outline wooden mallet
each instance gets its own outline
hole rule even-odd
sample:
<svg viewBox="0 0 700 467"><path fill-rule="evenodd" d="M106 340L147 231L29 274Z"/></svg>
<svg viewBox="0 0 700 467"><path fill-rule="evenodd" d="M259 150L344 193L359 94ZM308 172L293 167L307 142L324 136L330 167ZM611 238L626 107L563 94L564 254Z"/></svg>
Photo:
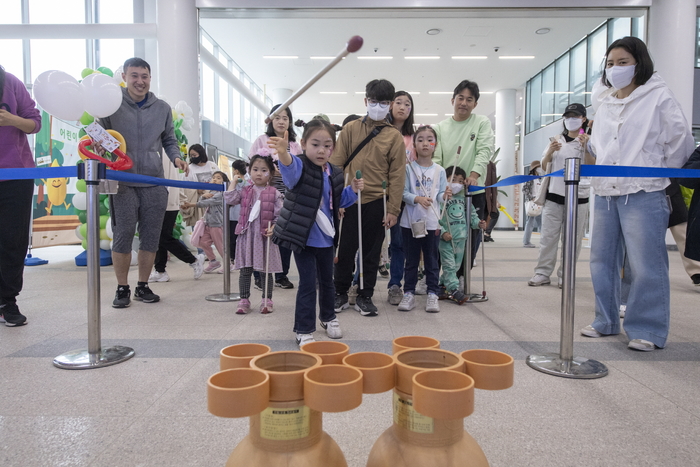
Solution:
<svg viewBox="0 0 700 467"><path fill-rule="evenodd" d="M363 231L362 228L362 218L361 211L362 207L361 196L361 190L358 190L358 202L357 200L358 207L358 211L357 215L358 219L358 232L359 250L358 248L359 256L359 288L360 290L364 289L363 272L363 259L362 236ZM360 170L356 170L356 179L361 179L362 175Z"/></svg>
<svg viewBox="0 0 700 467"><path fill-rule="evenodd" d="M338 234L338 239L335 257L334 258L334 264L338 264L338 254L342 232L342 228L343 224L344 216L340 218ZM349 174L347 173L346 172L345 177L344 187L347 187L347 183Z"/></svg>

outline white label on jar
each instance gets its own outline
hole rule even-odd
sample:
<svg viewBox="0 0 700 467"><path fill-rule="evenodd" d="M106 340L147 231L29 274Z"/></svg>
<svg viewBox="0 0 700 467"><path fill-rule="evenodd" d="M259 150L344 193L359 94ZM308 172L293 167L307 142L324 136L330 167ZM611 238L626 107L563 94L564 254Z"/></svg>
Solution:
<svg viewBox="0 0 700 467"><path fill-rule="evenodd" d="M412 432L424 434L432 434L434 431L434 423L433 418L426 416L420 414L414 410L412 401L403 398L395 392L393 394L393 405L394 423Z"/></svg>
<svg viewBox="0 0 700 467"><path fill-rule="evenodd" d="M260 436L265 439L279 441L283 441L300 439L309 436L310 430L310 409L306 406L298 406L300 407L280 408L267 407L260 415Z"/></svg>

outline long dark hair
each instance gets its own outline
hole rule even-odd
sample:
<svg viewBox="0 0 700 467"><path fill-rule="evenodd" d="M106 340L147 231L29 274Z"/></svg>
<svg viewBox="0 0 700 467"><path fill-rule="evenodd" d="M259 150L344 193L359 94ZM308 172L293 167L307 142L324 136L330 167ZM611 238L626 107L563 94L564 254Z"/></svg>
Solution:
<svg viewBox="0 0 700 467"><path fill-rule="evenodd" d="M409 135L409 136L414 134L414 103L412 97L408 92L404 91L397 91L394 96L394 98L392 101L401 96L407 96L411 104L411 110L408 117L404 122L401 128L401 134L404 136ZM393 114L390 110L389 115L389 121L393 124Z"/></svg>
<svg viewBox="0 0 700 467"><path fill-rule="evenodd" d="M288 141L292 142L296 142L296 133L294 130L294 123L291 111L288 106L285 110L289 120L289 124L287 129L288 133ZM276 137L277 135L274 129L272 120L268 124L267 129L265 134L270 137ZM278 104L271 108L270 115L282 105Z"/></svg>
<svg viewBox="0 0 700 467"><path fill-rule="evenodd" d="M640 86L645 84L650 79L654 72L654 65L646 44L641 40L632 36L627 36L613 42L606 51L602 66L602 71L601 82L608 87L612 87L607 79L606 72L607 59L612 50L616 48L622 48L635 58L636 63L633 81L635 84Z"/></svg>
<svg viewBox="0 0 700 467"><path fill-rule="evenodd" d="M196 158L200 161L197 163L208 162L208 159L205 148L202 145L198 144L194 144L192 145L191 145L188 152L193 150L198 153L198 158Z"/></svg>

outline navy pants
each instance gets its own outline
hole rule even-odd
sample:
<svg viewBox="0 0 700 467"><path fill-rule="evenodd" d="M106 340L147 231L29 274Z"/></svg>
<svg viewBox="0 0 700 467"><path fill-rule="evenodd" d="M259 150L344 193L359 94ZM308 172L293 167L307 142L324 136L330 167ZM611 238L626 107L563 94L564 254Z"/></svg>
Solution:
<svg viewBox="0 0 700 467"><path fill-rule="evenodd" d="M439 294L439 288L438 284L439 274L439 267L438 263L440 235L436 235L436 230L428 230L426 236L421 238L414 238L411 229L407 228L402 228L403 238L403 247L405 258L404 289L404 293L415 293L415 289L418 278L418 268L420 260L420 253L423 252L424 268L428 293Z"/></svg>
<svg viewBox="0 0 700 467"><path fill-rule="evenodd" d="M334 256L334 247L319 248L307 246L302 250L294 253L296 264L299 272L299 284L296 298L294 332L305 334L316 332L316 285L318 281L318 293L319 319L323 322L327 322L337 318L334 309L335 289L333 280Z"/></svg>

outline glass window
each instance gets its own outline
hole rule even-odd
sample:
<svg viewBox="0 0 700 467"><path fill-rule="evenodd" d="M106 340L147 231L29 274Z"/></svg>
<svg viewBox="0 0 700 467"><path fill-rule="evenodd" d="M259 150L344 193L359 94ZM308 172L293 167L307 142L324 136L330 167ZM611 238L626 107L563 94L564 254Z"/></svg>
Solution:
<svg viewBox="0 0 700 467"><path fill-rule="evenodd" d="M588 94L586 86L587 66L587 42L584 40L570 50L570 90L573 94L570 94L570 102L575 103L585 103Z"/></svg>
<svg viewBox="0 0 700 467"><path fill-rule="evenodd" d="M608 34L608 44L610 44L616 40L631 35L631 18L617 18L609 21Z"/></svg>
<svg viewBox="0 0 700 467"><path fill-rule="evenodd" d="M225 128L229 128L229 85L223 78L219 77L219 87L218 91L219 109L218 123Z"/></svg>
<svg viewBox="0 0 700 467"><path fill-rule="evenodd" d="M85 0L63 0L59 1L53 0L29 0L29 21L33 24L76 24L85 22Z"/></svg>
<svg viewBox="0 0 700 467"><path fill-rule="evenodd" d="M35 80L38 75L47 70L59 70L67 73L77 79L80 79L82 70L86 67L86 41L83 39L32 39L30 43L31 51L31 83Z"/></svg>
<svg viewBox="0 0 700 467"><path fill-rule="evenodd" d="M542 105L541 109L542 123L544 125L551 123L555 120L554 105L554 65L551 65L542 72L542 95L541 97Z"/></svg>
<svg viewBox="0 0 700 467"><path fill-rule="evenodd" d="M2 18L2 23L7 24L22 24L21 10L21 6L22 0L5 0L2 2L0 2L0 18Z"/></svg>
<svg viewBox="0 0 700 467"><path fill-rule="evenodd" d="M696 54L695 52L696 62L695 67L700 67L700 17L698 17L696 21Z"/></svg>
<svg viewBox="0 0 700 467"><path fill-rule="evenodd" d="M243 107L244 111L243 120L243 125L242 132L241 136L245 139L252 141L253 140L251 130L252 121L251 118L251 104L249 100L245 99ZM256 138L259 135L255 135Z"/></svg>
<svg viewBox="0 0 700 467"><path fill-rule="evenodd" d="M231 89L232 97L232 114L233 112L232 121L232 131L236 134L241 135L241 122L242 118L241 113L241 94L235 89Z"/></svg>
<svg viewBox="0 0 700 467"><path fill-rule="evenodd" d="M202 112L203 116L213 121L216 120L215 110L214 81L214 71L206 65L202 63Z"/></svg>
<svg viewBox="0 0 700 467"><path fill-rule="evenodd" d="M134 44L134 39L99 39L99 55L97 67L104 66L109 68L114 71L121 66L128 59L134 57L135 53Z"/></svg>
<svg viewBox="0 0 700 467"><path fill-rule="evenodd" d="M562 115L569 103L569 83L570 81L569 76L570 72L569 67L569 54L567 53L558 59L555 63L555 78L554 97L555 101L554 108L554 114Z"/></svg>
<svg viewBox="0 0 700 467"><path fill-rule="evenodd" d="M540 107L541 97L541 88L542 74L540 73L531 80L530 83L528 95L528 100L530 103L530 113L529 117L530 125L530 131L534 131L538 129L542 126L542 120Z"/></svg>
<svg viewBox="0 0 700 467"><path fill-rule="evenodd" d="M594 83L601 75L601 69L607 47L607 29L606 25L604 25L588 37L588 59L587 82L587 90L591 90ZM587 106L591 104L591 99L590 94L586 94L586 104Z"/></svg>
<svg viewBox="0 0 700 467"><path fill-rule="evenodd" d="M208 37L203 34L201 37L201 45L212 54L214 53L214 47L212 43L209 39Z"/></svg>
<svg viewBox="0 0 700 467"><path fill-rule="evenodd" d="M632 18L631 29L631 35L640 39L644 41L645 39L645 18L644 16L636 18Z"/></svg>
<svg viewBox="0 0 700 467"><path fill-rule="evenodd" d="M23 56L22 39L2 39L0 42L0 50L2 50L2 55L0 58L0 64L4 67L6 71L14 75L24 82L23 73Z"/></svg>
<svg viewBox="0 0 700 467"><path fill-rule="evenodd" d="M131 2L125 2L122 0L99 0L98 11L98 23L110 24L119 23L126 24L133 23L133 6Z"/></svg>

